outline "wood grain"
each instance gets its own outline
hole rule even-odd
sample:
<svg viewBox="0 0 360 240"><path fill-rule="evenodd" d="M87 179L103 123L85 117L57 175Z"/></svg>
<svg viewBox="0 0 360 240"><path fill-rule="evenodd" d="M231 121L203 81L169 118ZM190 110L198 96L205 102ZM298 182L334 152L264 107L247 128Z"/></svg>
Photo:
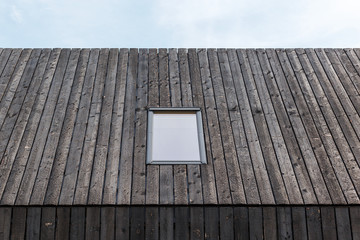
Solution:
<svg viewBox="0 0 360 240"><path fill-rule="evenodd" d="M334 204L343 206L360 204L360 180L360 49L354 49L124 49L12 49L0 48L0 183L0 205L40 206L95 205L163 205L200 206L217 204L242 206L262 204L285 207L292 204L313 206ZM146 165L147 131L147 112L149 107L199 107L202 115L207 164L195 165ZM263 235L280 236L266 226L271 226L269 218L262 226ZM153 213L154 220L160 223L170 212L164 211ZM41 228L34 235L57 235L56 230ZM124 231L117 231L114 235L131 237L131 227ZM297 208L292 214L303 220L303 213ZM299 234L303 236L304 220L299 221ZM160 227L153 231L153 236L161 236ZM189 228L188 237L197 238L195 233ZM239 222L237 215L239 208L233 211L235 222ZM207 230L196 227L204 238ZM178 234L168 225L171 234ZM196 219L190 211L187 217ZM254 228L256 237L261 231ZM242 236L235 227L236 236ZM145 227L143 233L149 232ZM352 220L349 212L350 225Z"/></svg>

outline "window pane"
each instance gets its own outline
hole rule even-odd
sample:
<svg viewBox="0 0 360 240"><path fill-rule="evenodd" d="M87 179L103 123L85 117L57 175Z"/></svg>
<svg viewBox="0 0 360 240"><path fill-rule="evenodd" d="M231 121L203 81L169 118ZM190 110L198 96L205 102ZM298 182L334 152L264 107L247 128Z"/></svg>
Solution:
<svg viewBox="0 0 360 240"><path fill-rule="evenodd" d="M196 113L191 114L187 113L181 114L154 113L153 118L153 128L152 151L152 161L200 161L200 157L198 135Z"/></svg>

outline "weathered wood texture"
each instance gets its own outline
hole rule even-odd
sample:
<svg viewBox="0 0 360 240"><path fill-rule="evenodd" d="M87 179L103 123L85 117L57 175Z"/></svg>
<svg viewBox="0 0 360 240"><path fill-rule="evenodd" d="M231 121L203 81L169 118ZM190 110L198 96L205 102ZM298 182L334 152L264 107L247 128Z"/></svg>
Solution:
<svg viewBox="0 0 360 240"><path fill-rule="evenodd" d="M152 205L253 204L297 204L360 204L360 49L354 49L164 49L0 49L0 205L28 205ZM147 107L201 107L208 164L203 165L146 165ZM267 212L261 213L249 211L249 215L270 219ZM161 211L150 215L157 220L171 213ZM294 216L300 225L302 212L295 212ZM281 229L280 235L285 236L288 229ZM198 217L189 212L189 219ZM154 230L154 235L161 236L161 232ZM211 210L199 214L214 214ZM217 215L219 222L225 216ZM191 229L187 234L195 237ZM272 224L269 219L263 226ZM266 235L275 235L270 231Z"/></svg>
<svg viewBox="0 0 360 240"><path fill-rule="evenodd" d="M224 239L341 239L359 239L359 208L354 206L346 207L325 207L321 208L313 207L238 207L226 206L218 207L214 206L168 207L121 206L113 207L80 207L76 206L68 207L12 207L0 208L0 239L119 239ZM160 212L161 217L154 220L154 215ZM191 217L192 213L201 214L197 217ZM200 217L206 221L198 221Z"/></svg>

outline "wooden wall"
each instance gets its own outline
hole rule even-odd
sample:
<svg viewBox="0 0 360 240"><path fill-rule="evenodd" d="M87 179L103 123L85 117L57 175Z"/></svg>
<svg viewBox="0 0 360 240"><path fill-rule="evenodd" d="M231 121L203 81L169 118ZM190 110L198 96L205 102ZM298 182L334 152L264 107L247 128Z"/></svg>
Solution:
<svg viewBox="0 0 360 240"><path fill-rule="evenodd" d="M360 49L129 49L0 49L0 205L130 205L145 204L149 205L266 204L270 205L303 204L360 204ZM200 107L202 111L208 163L204 165L146 165L147 107L183 107Z"/></svg>
<svg viewBox="0 0 360 240"><path fill-rule="evenodd" d="M0 239L91 239L209 239L326 239L360 239L360 207L329 207L325 206L319 207L315 206L311 207L218 207L214 206L200 207L137 207L26 207L0 208Z"/></svg>

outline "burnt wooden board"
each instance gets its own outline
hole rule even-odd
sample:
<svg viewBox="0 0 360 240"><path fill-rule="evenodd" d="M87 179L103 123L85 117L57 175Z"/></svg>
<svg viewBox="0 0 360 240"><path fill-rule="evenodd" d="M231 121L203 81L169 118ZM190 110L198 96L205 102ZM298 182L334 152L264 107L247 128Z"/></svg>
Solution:
<svg viewBox="0 0 360 240"><path fill-rule="evenodd" d="M41 209L41 218L40 235L41 239L53 239L55 238L56 220L56 208L54 207L47 207L49 208L45 208ZM76 224L74 223L73 223L74 225Z"/></svg>
<svg viewBox="0 0 360 240"><path fill-rule="evenodd" d="M211 204L237 205L241 204L298 205L360 204L360 97L360 49L134 49L0 49L0 56L0 205L7 205L98 205L179 205L183 206ZM149 107L196 107L201 108L207 164L195 165L146 165L147 143L147 116ZM160 220L163 212L154 217ZM196 236L189 228L189 236Z"/></svg>
<svg viewBox="0 0 360 240"><path fill-rule="evenodd" d="M99 94L102 101L101 112L99 123L99 132L97 137L93 168L92 167L92 172L89 189L89 204L100 204L102 203L104 184L104 179L110 143L109 139L111 130L112 112L114 97L115 85L117 69L118 59L118 53L117 49L111 49L109 52L108 61L108 65L106 71L106 77L104 76L101 78L105 78L105 85L103 91Z"/></svg>
<svg viewBox="0 0 360 240"><path fill-rule="evenodd" d="M83 239L85 238L85 234L86 212L86 208L84 207L77 207L79 208L75 208L71 209L71 216L70 235L70 239Z"/></svg>
<svg viewBox="0 0 360 240"><path fill-rule="evenodd" d="M200 166L201 173L199 177L202 179L202 182L206 182L206 184L202 184L203 194L204 203L213 204L218 203L216 187L215 184L214 165L213 160L210 149L208 126L207 117L205 110L204 100L202 88L201 83L200 66L198 57L195 49L189 49L188 54L188 59L191 83L193 102L193 106L201 108L203 118L204 134L208 164Z"/></svg>
<svg viewBox="0 0 360 240"><path fill-rule="evenodd" d="M65 118L62 129L60 135L62 136L59 140L55 155L55 159L56 159L52 165L51 173L48 177L49 179L47 184L45 178L41 183L42 187L47 186L48 191L46 193L44 201L45 204L57 204L59 200L61 185L64 178L64 173L66 169L67 159L70 147L71 141L72 136L75 125L77 113L79 110L79 106L82 89L84 85L85 75L89 60L90 53L90 49L83 49L80 54L79 59L78 65L76 69L75 77L73 85L71 91L70 98L66 109ZM37 186L38 184L34 185Z"/></svg>
<svg viewBox="0 0 360 240"><path fill-rule="evenodd" d="M93 49L90 53L89 62L87 66L86 73L81 94L81 97L79 105L79 109L77 113L76 121L72 133L72 138L71 143L68 148L70 149L63 155L59 155L65 158L67 162L63 179L56 184L56 188L60 188L60 195L52 197L50 194L50 188L48 194L48 198L56 198L48 201L56 201L62 204L72 204L74 200L75 190L78 176L82 152L78 149L83 149L84 141L85 134L90 105L91 97L93 90L94 81L98 62L99 58L99 49ZM64 150L59 149L60 152ZM65 189L61 187L66 186ZM66 150L66 147L62 148Z"/></svg>
<svg viewBox="0 0 360 240"><path fill-rule="evenodd" d="M156 49L149 49L149 55L148 84L148 107L159 107L159 81L158 55ZM158 204L160 199L160 189L159 185L160 169L158 165L146 165L146 204Z"/></svg>
<svg viewBox="0 0 360 240"><path fill-rule="evenodd" d="M12 209L10 208L0 208L0 238L3 239L8 239L10 238L11 222Z"/></svg>
<svg viewBox="0 0 360 240"><path fill-rule="evenodd" d="M189 206L176 207L172 206L164 207L133 206L127 207L122 206L110 207L106 206L100 207L79 207L75 206L69 207L18 207L2 208L0 212L9 222L4 224L0 217L0 236L4 239L61 239L205 239L321 239L358 239L358 206L342 207L335 207L329 206L320 208L294 207L267 207L255 206L251 207L207 206L203 207ZM191 210L202 211L201 217L206 220L198 222L198 218L191 217ZM160 218L154 218L154 212L160 213Z"/></svg>
<svg viewBox="0 0 360 240"><path fill-rule="evenodd" d="M136 101L136 130L135 136L134 155L134 159L132 179L132 191L131 202L134 204L144 204L146 199L145 197L146 191L146 152L147 118L147 109L148 79L148 53L146 49L140 49L139 55L138 74L137 82L138 90L138 94Z"/></svg>

